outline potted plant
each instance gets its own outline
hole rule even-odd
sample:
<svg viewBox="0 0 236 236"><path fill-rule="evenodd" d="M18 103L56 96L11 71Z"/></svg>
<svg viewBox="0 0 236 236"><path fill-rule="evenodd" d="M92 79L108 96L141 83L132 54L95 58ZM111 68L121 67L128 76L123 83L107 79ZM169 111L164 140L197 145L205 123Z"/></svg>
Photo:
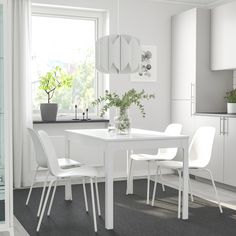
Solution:
<svg viewBox="0 0 236 236"><path fill-rule="evenodd" d="M102 108L101 111L101 117L103 117L107 110L112 107L116 107L118 112L116 117L114 118L115 128L117 133L120 134L128 134L130 130L131 126L130 118L129 117L128 110L132 104L136 105L139 109L144 118L146 114L144 110L144 106L141 104L141 100L145 99L148 100L155 97L153 94L146 94L144 90L140 91L142 92L138 92L134 89L132 89L124 93L124 95L120 96L114 92L110 94L106 89L105 94L105 96L102 96L95 100L92 104L94 106L104 102L105 103Z"/></svg>
<svg viewBox="0 0 236 236"><path fill-rule="evenodd" d="M41 103L40 105L41 117L43 121L56 121L57 114L58 108L58 104L56 103L51 103L51 101L53 97L56 90L57 89L59 89L67 87L68 88L72 86L73 78L73 77L64 71L63 71L61 67L57 66L50 71L49 71L44 75L40 77L40 82L39 89L44 90L47 95L47 103Z"/></svg>
<svg viewBox="0 0 236 236"><path fill-rule="evenodd" d="M225 99L227 103L227 113L236 113L236 89L232 90L226 93Z"/></svg>

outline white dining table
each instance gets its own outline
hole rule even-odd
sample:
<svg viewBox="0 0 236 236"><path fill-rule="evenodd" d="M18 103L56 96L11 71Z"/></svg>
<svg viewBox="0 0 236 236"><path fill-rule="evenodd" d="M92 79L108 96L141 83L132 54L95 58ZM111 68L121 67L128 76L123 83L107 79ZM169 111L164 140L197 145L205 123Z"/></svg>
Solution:
<svg viewBox="0 0 236 236"><path fill-rule="evenodd" d="M113 178L114 174L113 167L114 152L121 150L126 150L127 156L127 170L129 170L129 157L131 150L140 149L166 148L175 147L180 147L183 151L183 187L182 210L182 219L188 219L188 180L189 176L188 167L188 141L189 137L185 135L168 135L162 132L139 129L131 129L130 135L118 135L113 132L110 132L106 129L75 129L71 130L65 130L67 143L68 157L70 156L70 142L73 140L77 142L78 150L79 153L79 147L86 147L103 152L105 173L105 225L106 229L114 229L114 208L113 185ZM67 183L65 197L67 199L72 199L71 192L71 185ZM127 182L128 193L132 193L132 182ZM129 181L133 181L131 177Z"/></svg>

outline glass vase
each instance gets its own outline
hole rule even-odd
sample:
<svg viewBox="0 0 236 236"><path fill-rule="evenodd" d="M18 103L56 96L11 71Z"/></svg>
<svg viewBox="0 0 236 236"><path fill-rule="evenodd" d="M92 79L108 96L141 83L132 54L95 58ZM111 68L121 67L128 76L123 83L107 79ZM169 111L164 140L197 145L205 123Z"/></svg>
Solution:
<svg viewBox="0 0 236 236"><path fill-rule="evenodd" d="M129 115L128 109L119 108L116 113L117 113L115 117L114 118L115 130L117 134L126 135L128 135L130 133L131 127L131 123Z"/></svg>

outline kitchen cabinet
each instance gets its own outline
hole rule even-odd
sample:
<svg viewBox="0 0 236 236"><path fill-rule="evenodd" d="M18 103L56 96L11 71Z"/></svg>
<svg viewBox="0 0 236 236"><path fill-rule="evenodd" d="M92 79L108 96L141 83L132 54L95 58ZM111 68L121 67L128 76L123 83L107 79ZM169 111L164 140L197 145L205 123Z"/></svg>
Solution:
<svg viewBox="0 0 236 236"><path fill-rule="evenodd" d="M211 52L211 66L212 70L227 70L236 68L236 29L236 2L235 1L216 7L212 9L211 18L211 29L212 27L211 36L211 41L212 45Z"/></svg>
<svg viewBox="0 0 236 236"><path fill-rule="evenodd" d="M196 9L195 9L180 14L172 18L172 99L191 99L191 86L195 83L196 65L196 49L195 51L196 43Z"/></svg>
<svg viewBox="0 0 236 236"><path fill-rule="evenodd" d="M195 116L192 115L192 104L190 100L173 100L172 103L171 111L172 117L172 123L178 123L183 124L182 133L190 136L190 140L195 130Z"/></svg>
<svg viewBox="0 0 236 236"><path fill-rule="evenodd" d="M216 133L212 153L212 157L207 167L212 170L215 181L229 185L236 186L236 172L234 169L236 165L236 117L216 114L211 116L199 116L194 113L215 113L226 112L226 104L224 101L225 92L233 88L233 71L211 71L210 58L210 47L211 23L210 10L206 9L192 9L177 15L172 18L172 80L171 121L174 123L181 123L183 126L183 133L190 136L190 141L197 128L204 126L212 126L216 128ZM196 172L197 176L209 179L209 176L203 172ZM177 159L181 153L179 151Z"/></svg>
<svg viewBox="0 0 236 236"><path fill-rule="evenodd" d="M198 128L204 126L210 126L215 127L216 131L212 152L211 160L210 161L206 168L209 168L212 172L214 178L217 182L236 187L236 173L235 169L236 163L236 116L220 115L215 114L210 116L204 115L205 116L200 115L190 116L189 115L187 119L176 115L173 121L183 124L184 129L184 133L190 134L190 138ZM193 173L200 178L210 179L209 175L203 171L198 171ZM176 108L184 107L181 102L174 104ZM182 116L187 116L186 111ZM183 108L186 109L187 107Z"/></svg>
<svg viewBox="0 0 236 236"><path fill-rule="evenodd" d="M226 105L224 101L224 98L226 91L231 90L233 86L233 75L232 71L219 71L213 72L210 68L210 34L211 30L210 17L210 10L206 9L199 9L195 8L172 17L172 100L190 100L195 103L195 108L196 112L226 112Z"/></svg>
<svg viewBox="0 0 236 236"><path fill-rule="evenodd" d="M212 172L215 181L222 183L224 182L224 168L223 170L224 162L224 134L223 130L224 122L224 117L212 116L195 116L195 130L203 126L210 126L215 128L216 132L214 141L213 146L211 159L209 163L206 168L210 169ZM203 171L198 171L200 172L196 172L196 176L202 177L203 178L210 179L209 175L207 172Z"/></svg>
<svg viewBox="0 0 236 236"><path fill-rule="evenodd" d="M225 129L226 129L224 137L224 166L223 164L224 172L224 183L228 185L230 185L236 187L236 168L235 170L236 164L236 118L227 118L227 120L225 120Z"/></svg>
<svg viewBox="0 0 236 236"><path fill-rule="evenodd" d="M214 142L211 161L207 167L212 170L215 180L221 183L232 186L236 187L236 173L235 169L236 163L236 117L220 116L212 117L200 116L196 116L195 119L196 128L203 126L212 126L216 128L216 134ZM209 177L204 173L197 173L197 177L198 176L209 179Z"/></svg>

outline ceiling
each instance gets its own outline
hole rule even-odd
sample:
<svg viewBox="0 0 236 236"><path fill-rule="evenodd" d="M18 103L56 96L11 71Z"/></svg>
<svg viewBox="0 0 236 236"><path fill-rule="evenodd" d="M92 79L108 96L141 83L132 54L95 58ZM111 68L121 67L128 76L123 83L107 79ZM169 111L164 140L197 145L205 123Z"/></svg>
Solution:
<svg viewBox="0 0 236 236"><path fill-rule="evenodd" d="M229 2L236 1L234 0L154 0L152 1L156 1L168 3L181 4L202 7L212 7L223 4Z"/></svg>

